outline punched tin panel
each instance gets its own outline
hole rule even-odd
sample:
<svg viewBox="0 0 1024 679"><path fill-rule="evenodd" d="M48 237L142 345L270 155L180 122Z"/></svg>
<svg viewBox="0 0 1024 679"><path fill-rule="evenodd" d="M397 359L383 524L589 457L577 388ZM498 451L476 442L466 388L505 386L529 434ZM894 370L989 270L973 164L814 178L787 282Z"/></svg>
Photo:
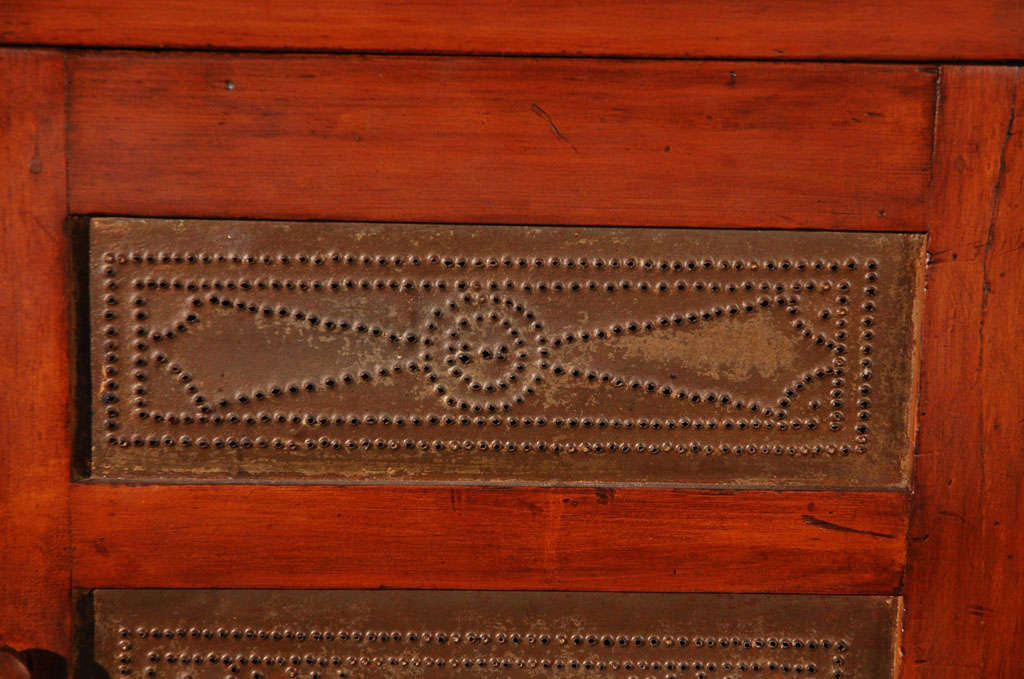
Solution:
<svg viewBox="0 0 1024 679"><path fill-rule="evenodd" d="M818 677L830 679L880 679L891 675L898 602L890 597L765 595L427 591L99 590L91 593L91 626L83 658L104 676L132 679L322 679L482 677L523 678L537 677L596 678L716 679Z"/></svg>
<svg viewBox="0 0 1024 679"><path fill-rule="evenodd" d="M915 321L923 236L910 234L688 229L524 227L110 219L93 219L90 226L91 475L102 479L328 480L382 482L743 485L883 487L903 484L913 406Z"/></svg>

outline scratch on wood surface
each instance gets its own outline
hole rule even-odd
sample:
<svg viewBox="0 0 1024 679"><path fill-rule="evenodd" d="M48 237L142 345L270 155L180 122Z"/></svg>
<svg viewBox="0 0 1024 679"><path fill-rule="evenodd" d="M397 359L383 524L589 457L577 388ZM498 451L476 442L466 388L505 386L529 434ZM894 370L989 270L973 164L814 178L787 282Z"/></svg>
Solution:
<svg viewBox="0 0 1024 679"><path fill-rule="evenodd" d="M568 145L574 152L579 153L578 149L563 135L549 114L541 107L537 103L531 104L531 110L537 115L546 121L557 138Z"/></svg>
<svg viewBox="0 0 1024 679"><path fill-rule="evenodd" d="M893 538L897 537L891 534L853 528L823 520L810 515L802 515L804 523L830 530L842 532L855 533L885 538Z"/></svg>

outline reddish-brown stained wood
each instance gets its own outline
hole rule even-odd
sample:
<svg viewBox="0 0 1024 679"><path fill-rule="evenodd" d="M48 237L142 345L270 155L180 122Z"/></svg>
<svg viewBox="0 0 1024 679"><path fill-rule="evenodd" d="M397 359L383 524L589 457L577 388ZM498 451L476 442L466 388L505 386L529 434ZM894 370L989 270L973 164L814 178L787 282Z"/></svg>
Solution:
<svg viewBox="0 0 1024 679"><path fill-rule="evenodd" d="M71 113L70 160L72 212L138 215L528 223L923 230L934 112L934 69L912 66L654 62L609 60L88 53L71 57Z"/></svg>
<svg viewBox="0 0 1024 679"><path fill-rule="evenodd" d="M960 67L943 69L930 249L932 254L923 338L923 372L919 443L914 472L916 491L910 538L906 594L904 679L944 676L971 677L1009 677L1020 675L1019 638L1024 629L1024 531L1024 502L1021 451L1024 440L1024 367L1019 346L1024 333L1020 302L1024 293L1024 126L1024 78L1018 68Z"/></svg>
<svg viewBox="0 0 1024 679"><path fill-rule="evenodd" d="M985 483L982 496L985 500L985 520L981 526L988 566L984 579L989 589L989 611L985 611L987 639L983 677L1010 677L1021 673L1020 639L1024 636L1024 463L1024 247L1024 72L1017 67L1013 102L1010 106L1012 117L1002 138L1003 148L997 198L985 252L986 271L982 302L985 313L981 330L984 340L982 374L986 399L983 405Z"/></svg>
<svg viewBox="0 0 1024 679"><path fill-rule="evenodd" d="M92 484L73 488L74 583L81 587L254 587L526 589L860 593L895 593L904 565L906 495L902 492L723 492L657 489L569 489L436 487L244 486L115 486Z"/></svg>
<svg viewBox="0 0 1024 679"><path fill-rule="evenodd" d="M4 287L0 299L0 559L0 643L21 650L32 648L67 654L70 628L70 586L68 536L70 434L69 423L70 363L68 241L64 226L66 196L64 141L64 110L65 61L61 52L35 50L0 50L0 217L0 273Z"/></svg>
<svg viewBox="0 0 1024 679"><path fill-rule="evenodd" d="M0 19L0 40L10 43L102 46L317 50L565 54L792 59L797 58L948 60L1020 59L1024 54L1024 7L1012 0L888 0L840 3L815 0L632 0L530 2L523 0L309 0L305 2L266 0L257 3L235 0L132 2L125 0L6 0Z"/></svg>

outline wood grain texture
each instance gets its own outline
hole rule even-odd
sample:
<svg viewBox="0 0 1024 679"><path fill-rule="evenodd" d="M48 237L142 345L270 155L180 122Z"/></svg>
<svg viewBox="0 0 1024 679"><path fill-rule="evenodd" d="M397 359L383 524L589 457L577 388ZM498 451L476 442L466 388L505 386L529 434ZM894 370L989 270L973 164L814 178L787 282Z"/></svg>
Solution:
<svg viewBox="0 0 1024 679"><path fill-rule="evenodd" d="M1013 0L876 0L843 3L808 0L597 0L592 2L513 0L313 0L297 3L286 0L212 0L199 4L189 0L162 0L142 3L125 0L7 0L0 16L0 40L8 43L132 47L496 53L565 54L792 59L971 60L1020 59L1024 54L1024 6Z"/></svg>
<svg viewBox="0 0 1024 679"><path fill-rule="evenodd" d="M73 212L167 216L526 223L923 230L934 113L934 69L913 66L654 62L608 60L86 53L71 57L71 199Z"/></svg>
<svg viewBox="0 0 1024 679"><path fill-rule="evenodd" d="M1024 366L1019 345L1024 334L1021 305L1024 288L1024 153L1024 78L1018 68L959 67L943 69L930 249L931 253L923 342L923 368L919 445L915 460L915 490L906 590L904 679L944 676L971 677L1019 677L1019 640L1024 630L1024 562L1024 493L1024 462L1021 455L1024 439Z"/></svg>
<svg viewBox="0 0 1024 679"><path fill-rule="evenodd" d="M655 489L570 489L439 487L246 486L120 486L89 484L73 488L74 582L79 587L229 587L526 589L860 593L895 593L904 563L907 498L904 492L725 492Z"/></svg>
<svg viewBox="0 0 1024 679"><path fill-rule="evenodd" d="M69 424L70 362L68 240L64 227L66 196L64 141L64 110L65 61L62 53L36 50L0 50L0 228L0 273L4 282L0 299L0 386L0 540L0 643L21 650L32 648L67 654L70 626L70 569L68 539L70 433Z"/></svg>

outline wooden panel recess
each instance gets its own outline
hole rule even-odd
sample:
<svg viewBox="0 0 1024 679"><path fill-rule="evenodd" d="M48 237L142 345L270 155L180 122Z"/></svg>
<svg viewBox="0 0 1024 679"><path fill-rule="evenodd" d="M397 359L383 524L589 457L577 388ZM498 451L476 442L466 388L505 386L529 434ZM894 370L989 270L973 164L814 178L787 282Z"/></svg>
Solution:
<svg viewBox="0 0 1024 679"><path fill-rule="evenodd" d="M935 70L927 67L842 64L691 63L602 60L114 53L86 53L70 56L71 135L70 139L71 211L133 215L483 223L547 223L923 231L933 125Z"/></svg>

